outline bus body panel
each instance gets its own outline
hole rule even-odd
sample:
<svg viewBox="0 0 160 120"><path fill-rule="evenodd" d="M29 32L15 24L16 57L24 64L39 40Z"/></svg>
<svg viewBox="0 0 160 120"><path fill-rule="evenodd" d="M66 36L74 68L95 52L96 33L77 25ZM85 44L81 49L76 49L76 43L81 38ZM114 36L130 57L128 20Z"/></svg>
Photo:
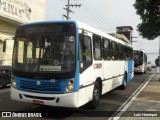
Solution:
<svg viewBox="0 0 160 120"><path fill-rule="evenodd" d="M85 90L85 94L79 97L81 97L83 96L84 97L80 99L84 99L85 103L86 103L92 100L93 94L93 89L95 81L99 78L102 79L103 77L103 67L95 69L94 68L93 66L96 64L100 64L103 62L101 61L95 61L97 62L92 62L94 63L81 74L79 74L79 78L80 84L79 82L80 88L80 90L83 89Z"/></svg>
<svg viewBox="0 0 160 120"><path fill-rule="evenodd" d="M93 96L93 89L94 85L92 83L91 85L85 86L80 88L77 94L78 94L78 98L77 96L78 102L78 106L81 106L87 103L92 100Z"/></svg>

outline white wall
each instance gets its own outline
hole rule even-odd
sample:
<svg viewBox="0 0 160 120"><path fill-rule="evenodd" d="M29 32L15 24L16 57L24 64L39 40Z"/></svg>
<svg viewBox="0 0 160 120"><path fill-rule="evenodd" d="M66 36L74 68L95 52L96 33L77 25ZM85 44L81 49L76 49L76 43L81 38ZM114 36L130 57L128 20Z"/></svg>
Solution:
<svg viewBox="0 0 160 120"><path fill-rule="evenodd" d="M43 20L45 19L45 10L46 0L0 0L0 20L2 17L6 19L6 18L10 20L8 21L12 20L20 23L24 23Z"/></svg>
<svg viewBox="0 0 160 120"><path fill-rule="evenodd" d="M17 26L24 23L32 22L41 21L45 20L45 14L46 0L0 0L0 66L3 65L11 65L12 63L12 57L13 45L13 41L11 40L7 40L7 48L5 53L2 52L3 45L3 41L6 39L11 39L9 38L14 37Z"/></svg>

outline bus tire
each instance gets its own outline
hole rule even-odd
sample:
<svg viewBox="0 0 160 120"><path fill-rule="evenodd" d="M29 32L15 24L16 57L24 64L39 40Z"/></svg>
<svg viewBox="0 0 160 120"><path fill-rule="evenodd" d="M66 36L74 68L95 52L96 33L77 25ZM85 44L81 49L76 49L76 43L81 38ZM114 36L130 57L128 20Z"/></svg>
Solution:
<svg viewBox="0 0 160 120"><path fill-rule="evenodd" d="M94 85L93 94L93 98L88 104L88 108L92 109L96 109L98 107L100 99L101 92L101 88L99 83L97 80Z"/></svg>
<svg viewBox="0 0 160 120"><path fill-rule="evenodd" d="M124 76L123 83L120 87L121 90L125 90L127 85L127 73L125 73Z"/></svg>

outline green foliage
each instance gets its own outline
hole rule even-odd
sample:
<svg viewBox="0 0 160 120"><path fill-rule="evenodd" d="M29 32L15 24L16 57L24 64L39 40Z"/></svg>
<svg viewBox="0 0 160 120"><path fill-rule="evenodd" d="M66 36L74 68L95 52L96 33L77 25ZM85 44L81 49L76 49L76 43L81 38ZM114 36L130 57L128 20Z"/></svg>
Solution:
<svg viewBox="0 0 160 120"><path fill-rule="evenodd" d="M159 59L160 55L155 61L156 66L160 67L159 66Z"/></svg>
<svg viewBox="0 0 160 120"><path fill-rule="evenodd" d="M146 39L152 40L157 37L160 36L160 0L136 0L133 6L134 6L137 11L136 12L136 13L141 16L140 17L142 21L142 23L138 24L138 30L140 34L143 38L148 38Z"/></svg>

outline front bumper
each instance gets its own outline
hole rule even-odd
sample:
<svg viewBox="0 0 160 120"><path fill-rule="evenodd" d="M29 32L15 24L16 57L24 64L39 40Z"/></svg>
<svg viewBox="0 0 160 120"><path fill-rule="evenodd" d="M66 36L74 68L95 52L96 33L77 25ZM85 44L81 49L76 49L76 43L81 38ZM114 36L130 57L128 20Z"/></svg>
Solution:
<svg viewBox="0 0 160 120"><path fill-rule="evenodd" d="M79 107L78 105L77 98L77 94L76 92L64 94L48 94L34 93L23 91L21 91L11 87L11 99L13 100L27 102L37 104L42 104L43 102L43 105L53 106L66 107L70 107L75 108ZM36 101L38 102L35 102Z"/></svg>

